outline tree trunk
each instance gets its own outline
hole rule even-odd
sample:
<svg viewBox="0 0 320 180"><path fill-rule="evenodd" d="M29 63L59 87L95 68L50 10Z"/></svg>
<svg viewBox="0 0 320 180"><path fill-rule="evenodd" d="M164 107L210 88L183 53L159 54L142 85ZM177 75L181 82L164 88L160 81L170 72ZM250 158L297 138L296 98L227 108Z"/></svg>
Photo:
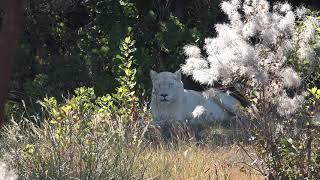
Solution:
<svg viewBox="0 0 320 180"><path fill-rule="evenodd" d="M24 8L23 5L24 0L0 0L0 59L0 128L3 124L5 119L4 114L4 106L6 99L10 77L11 72L14 61L15 60L16 50L18 43L18 39L22 26Z"/></svg>

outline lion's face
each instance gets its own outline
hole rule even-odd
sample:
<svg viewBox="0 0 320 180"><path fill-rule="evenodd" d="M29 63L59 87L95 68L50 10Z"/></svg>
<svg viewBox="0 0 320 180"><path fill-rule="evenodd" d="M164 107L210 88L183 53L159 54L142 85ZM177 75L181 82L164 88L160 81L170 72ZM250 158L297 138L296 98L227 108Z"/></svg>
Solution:
<svg viewBox="0 0 320 180"><path fill-rule="evenodd" d="M176 102L183 93L184 89L183 90L183 85L181 81L181 75L180 71L175 72L177 73L166 72L156 73L155 71L151 71L150 74L152 81L153 84L152 97L155 101L161 104L170 104Z"/></svg>

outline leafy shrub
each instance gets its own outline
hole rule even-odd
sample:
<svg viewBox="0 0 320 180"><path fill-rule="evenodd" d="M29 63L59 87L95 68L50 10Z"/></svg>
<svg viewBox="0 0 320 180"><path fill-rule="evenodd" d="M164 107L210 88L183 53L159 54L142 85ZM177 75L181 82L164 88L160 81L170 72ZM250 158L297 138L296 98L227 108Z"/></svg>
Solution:
<svg viewBox="0 0 320 180"><path fill-rule="evenodd" d="M42 116L33 116L33 123L26 119L20 123L12 122L6 130L1 131L1 141L6 142L1 144L1 153L10 156L12 161L10 164L18 171L19 178L24 179L68 179L72 178L89 179L107 179L111 178L132 179L142 179L144 176L145 165L137 162L138 155L143 152L143 148L142 141L147 128L138 123L131 120L132 116L130 111L117 111L120 109L133 102L129 98L132 93L119 91L124 96L129 95L128 99L123 99L120 107L117 95L111 96L97 97L94 92L93 88L86 88L82 87L75 90L75 95L62 104L58 102L55 98L51 97L39 102L44 109ZM148 113L141 110L136 109L139 113L139 117L135 117L142 120L148 117ZM35 122L40 122L38 127ZM123 78L128 76L124 75Z"/></svg>
<svg viewBox="0 0 320 180"><path fill-rule="evenodd" d="M136 61L133 55L136 50L135 46L135 40L132 39L131 28L128 29L129 36L125 37L120 46L120 54L116 56L116 63L119 67L114 70L114 73L118 75L118 81L121 86L117 88L117 92L113 94L114 101L116 102L118 107L121 107L116 110L119 114L125 115L124 114L132 114L134 110L138 104L138 97L135 91L137 90L136 81L136 75L137 71L134 67ZM130 117L125 117L128 118Z"/></svg>

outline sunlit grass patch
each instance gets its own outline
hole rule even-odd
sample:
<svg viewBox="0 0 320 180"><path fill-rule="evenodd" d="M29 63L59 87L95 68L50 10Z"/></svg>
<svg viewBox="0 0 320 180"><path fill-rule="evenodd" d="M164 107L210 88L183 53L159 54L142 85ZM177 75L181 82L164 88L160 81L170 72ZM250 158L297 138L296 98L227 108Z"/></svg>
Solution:
<svg viewBox="0 0 320 180"><path fill-rule="evenodd" d="M146 170L147 177L151 177L159 179L217 179L215 178L224 179L262 179L263 177L256 171L247 166L242 162L250 162L247 158L240 153L241 150L235 146L209 148L211 147L202 147L191 144L182 144L175 148L165 147L154 149L149 149L143 157L143 161L148 161L149 164Z"/></svg>

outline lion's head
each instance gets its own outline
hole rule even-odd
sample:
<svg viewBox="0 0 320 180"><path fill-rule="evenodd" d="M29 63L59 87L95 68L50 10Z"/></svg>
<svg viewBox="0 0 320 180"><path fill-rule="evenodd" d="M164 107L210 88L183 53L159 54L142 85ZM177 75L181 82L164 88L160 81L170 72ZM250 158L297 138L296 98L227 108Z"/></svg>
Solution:
<svg viewBox="0 0 320 180"><path fill-rule="evenodd" d="M182 95L184 90L182 81L181 80L181 73L182 72L178 71L174 73L168 72L164 72L158 73L152 70L151 69L150 74L152 81L153 87L152 92L152 96L153 100L160 104L166 105L171 104L178 101L178 100Z"/></svg>

